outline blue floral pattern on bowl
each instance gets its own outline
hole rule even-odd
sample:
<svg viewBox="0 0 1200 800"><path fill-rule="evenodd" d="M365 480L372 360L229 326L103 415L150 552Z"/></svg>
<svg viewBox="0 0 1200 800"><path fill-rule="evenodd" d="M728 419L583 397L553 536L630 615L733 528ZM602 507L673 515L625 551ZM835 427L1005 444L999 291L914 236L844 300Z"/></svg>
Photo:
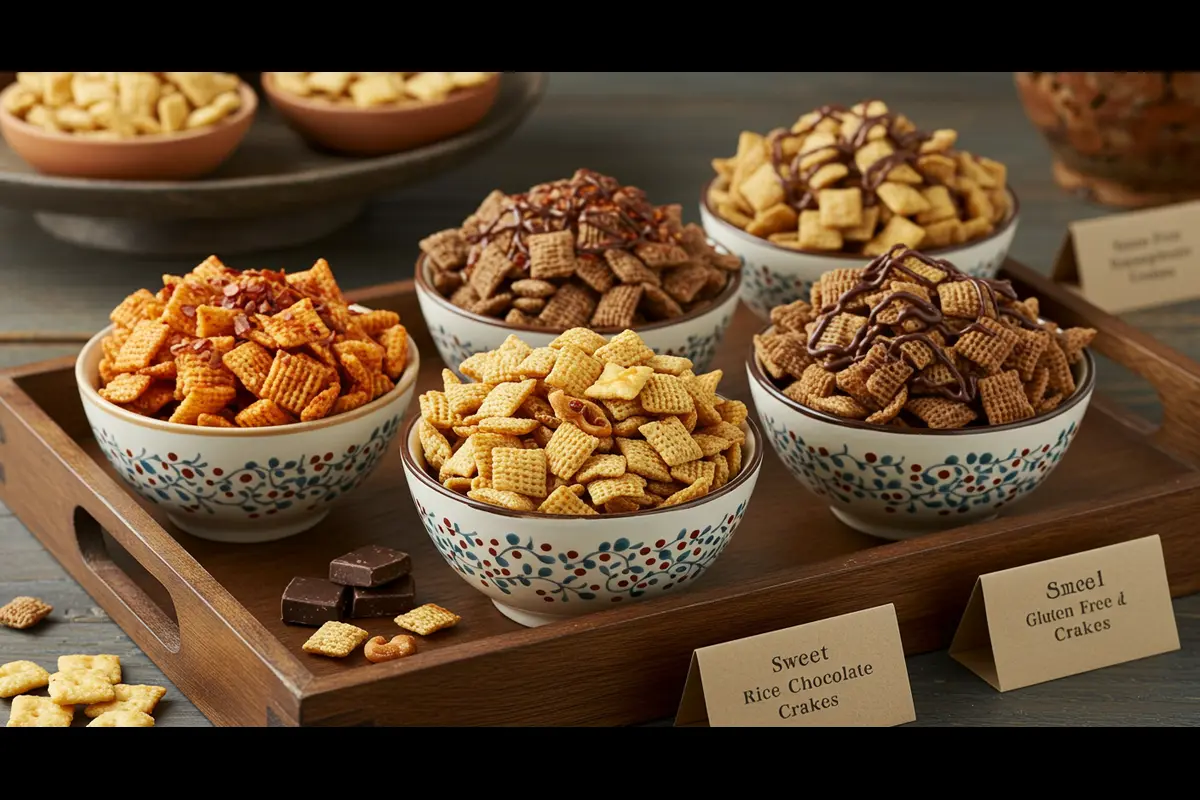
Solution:
<svg viewBox="0 0 1200 800"><path fill-rule="evenodd" d="M459 364L477 352L483 352L485 348L477 348L469 341L463 341L453 332L440 325L429 325L428 329L437 349L443 360L456 371Z"/></svg>
<svg viewBox="0 0 1200 800"><path fill-rule="evenodd" d="M788 304L798 299L808 300L812 283L796 276L788 275L776 271L765 265L757 265L743 258L743 282L741 290L741 300L761 318L765 319L769 317L770 310L776 306Z"/></svg>
<svg viewBox="0 0 1200 800"><path fill-rule="evenodd" d="M664 591L697 579L720 556L743 517L747 503L740 503L734 512L698 529L681 529L673 538L650 541L634 536L601 542L583 551L557 549L550 544L511 532L494 538L463 530L459 524L416 503L427 532L446 562L469 582L510 595L516 587L532 588L547 604L599 600L606 597L613 603L638 598L650 590Z"/></svg>
<svg viewBox="0 0 1200 800"><path fill-rule="evenodd" d="M873 452L855 453L846 444L835 450L808 445L801 436L769 416L763 414L763 421L777 453L793 475L818 495L848 505L867 498L882 503L884 512L914 514L933 511L942 516L984 508L994 511L1036 488L1059 461L1076 434L1077 426L1073 421L1059 431L1051 444L1007 449L1003 452L969 452L962 456L950 455L938 464L907 463L905 457Z"/></svg>
<svg viewBox="0 0 1200 800"><path fill-rule="evenodd" d="M286 460L275 458L238 464L213 465L199 454L187 459L174 452L152 453L121 448L113 435L103 428L92 427L95 438L127 484L155 504L163 503L189 514L240 511L250 520L270 516L293 508L313 511L337 499L358 485L375 467L395 437L402 417L397 414L374 429L365 444L349 446L343 453L323 452Z"/></svg>

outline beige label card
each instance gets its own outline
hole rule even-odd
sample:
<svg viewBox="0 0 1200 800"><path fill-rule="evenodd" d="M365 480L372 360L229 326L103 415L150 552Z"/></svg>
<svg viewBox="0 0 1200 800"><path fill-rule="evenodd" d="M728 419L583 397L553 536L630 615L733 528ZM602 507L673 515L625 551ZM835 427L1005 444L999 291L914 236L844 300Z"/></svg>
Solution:
<svg viewBox="0 0 1200 800"><path fill-rule="evenodd" d="M1200 298L1200 201L1185 203L1073 222L1069 226L1069 234L1054 269L1054 277L1062 282L1077 283L1081 292L1090 302L1113 314Z"/></svg>
<svg viewBox="0 0 1200 800"><path fill-rule="evenodd" d="M677 726L807 727L894 726L915 720L915 714L894 605L888 605L699 649L694 652L676 722Z"/></svg>
<svg viewBox="0 0 1200 800"><path fill-rule="evenodd" d="M1160 539L1157 535L981 576L977 582L950 649L950 655L1002 692L1180 649Z"/></svg>

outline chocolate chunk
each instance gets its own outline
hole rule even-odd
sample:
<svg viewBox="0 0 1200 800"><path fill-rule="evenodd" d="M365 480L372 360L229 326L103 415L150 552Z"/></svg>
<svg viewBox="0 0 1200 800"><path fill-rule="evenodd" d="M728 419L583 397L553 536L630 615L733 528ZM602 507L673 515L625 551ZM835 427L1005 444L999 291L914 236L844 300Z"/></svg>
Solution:
<svg viewBox="0 0 1200 800"><path fill-rule="evenodd" d="M281 611L282 621L291 624L318 627L329 621L339 621L344 615L347 603L347 592L345 587L317 578L296 577L290 582L282 596Z"/></svg>
<svg viewBox="0 0 1200 800"><path fill-rule="evenodd" d="M351 590L349 618L392 617L397 616L411 610L415 604L415 583L411 574L384 586L372 589L356 587Z"/></svg>
<svg viewBox="0 0 1200 800"><path fill-rule="evenodd" d="M367 588L372 588L380 586L408 574L411 569L411 562L408 554L378 545L368 545L331 561L329 572L329 580L340 585Z"/></svg>

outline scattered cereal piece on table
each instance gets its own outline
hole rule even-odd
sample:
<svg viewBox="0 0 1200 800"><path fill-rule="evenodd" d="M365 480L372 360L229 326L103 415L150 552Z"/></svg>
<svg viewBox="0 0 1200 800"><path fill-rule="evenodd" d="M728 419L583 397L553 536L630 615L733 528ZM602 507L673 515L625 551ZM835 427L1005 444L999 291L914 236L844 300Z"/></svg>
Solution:
<svg viewBox="0 0 1200 800"><path fill-rule="evenodd" d="M369 636L368 632L356 626L341 622L327 621L303 644L303 652L335 658L343 658L347 656L364 643Z"/></svg>
<svg viewBox="0 0 1200 800"><path fill-rule="evenodd" d="M52 612L53 607L36 598L27 596L19 596L0 608L0 624L11 628L23 630L32 627L41 621Z"/></svg>
<svg viewBox="0 0 1200 800"><path fill-rule="evenodd" d="M395 623L402 628L422 636L427 636L431 634L454 626L461 620L460 616L440 606L431 603L423 605L395 618Z"/></svg>

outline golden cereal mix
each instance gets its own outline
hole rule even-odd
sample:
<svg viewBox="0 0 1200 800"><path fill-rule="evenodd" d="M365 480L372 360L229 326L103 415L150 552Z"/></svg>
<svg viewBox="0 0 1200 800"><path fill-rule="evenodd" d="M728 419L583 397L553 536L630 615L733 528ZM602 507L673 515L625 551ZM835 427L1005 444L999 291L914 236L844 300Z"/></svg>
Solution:
<svg viewBox="0 0 1200 800"><path fill-rule="evenodd" d="M1078 363L1096 331L1079 327L1062 331L1053 323L1040 319L1037 298L1020 299L1009 281L978 279L963 273L950 263L898 244L862 268L842 268L826 272L814 285L812 304L801 301L771 310L772 328L755 338L755 357L760 367L787 399L821 412L871 425L945 430L1020 422L1051 411L1077 390L1072 361ZM744 435L734 420L744 420L745 410L726 400L714 408L722 421L718 424L701 423L698 434L713 434L744 443ZM786 367L782 337L798 337L794 352L802 340L804 356L812 360L802 371ZM929 192L934 205L944 198L942 192Z"/></svg>
<svg viewBox="0 0 1200 800"><path fill-rule="evenodd" d="M49 698L23 695L14 698L11 703L9 717L6 727L70 727L74 712L74 705L59 705Z"/></svg>
<svg viewBox="0 0 1200 800"><path fill-rule="evenodd" d="M719 396L720 370L695 376L690 359L639 352L646 345L629 329L609 340L585 328L565 330L548 348L532 349L513 334L496 350L471 356L460 365L461 372L480 376L465 384L451 373L443 374L443 391L427 391L419 399L422 417L417 427L427 468L446 489L485 504L520 513L578 516L634 512L656 508L676 494L675 503L701 498L727 484L740 471L747 407ZM656 263L676 259L676 254L663 251L652 256ZM588 349L615 360L600 361Z"/></svg>
<svg viewBox="0 0 1200 800"><path fill-rule="evenodd" d="M458 615L440 606L431 603L423 605L395 618L395 623L403 629L424 636L455 626L462 618Z"/></svg>
<svg viewBox="0 0 1200 800"><path fill-rule="evenodd" d="M0 698L9 698L47 686L49 681L49 673L34 662L23 660L19 660L0 665Z"/></svg>
<svg viewBox="0 0 1200 800"><path fill-rule="evenodd" d="M345 658L366 641L369 636L368 632L351 624L334 621L326 621L302 646L303 652L334 658Z"/></svg>
<svg viewBox="0 0 1200 800"><path fill-rule="evenodd" d="M685 488L682 489L662 501L662 506L671 506L678 505L698 499L706 495L711 487L712 483L712 476L706 473L696 481Z"/></svg>
<svg viewBox="0 0 1200 800"><path fill-rule="evenodd" d="M230 269L213 255L183 276L165 275L161 291L139 290L125 299L110 315L117 327L101 342L105 356L100 365L100 396L135 413L176 423L214 428L292 424L315 421L352 411L392 392L407 363L407 333L395 311L352 309L342 296L328 263L322 260L302 272ZM190 83L193 93L205 91L197 87L222 85L218 73L195 83L196 73L170 73ZM216 93L211 103L221 107L227 89Z"/></svg>
<svg viewBox="0 0 1200 800"><path fill-rule="evenodd" d="M18 596L0 608L0 625L16 629L28 629L40 622L52 612L53 607L37 598L26 596Z"/></svg>
<svg viewBox="0 0 1200 800"><path fill-rule="evenodd" d="M492 80L497 73L489 72L273 72L268 74L276 90L330 106L363 109L383 108L441 102L457 94ZM439 264L454 264L460 256L454 243L445 241L445 232L428 237L421 242L421 249L427 253L439 254Z"/></svg>
<svg viewBox="0 0 1200 800"><path fill-rule="evenodd" d="M107 671L99 669L73 668L59 671L50 675L48 686L49 694L52 701L61 705L86 704L105 702L115 699L115 693L110 675Z"/></svg>
<svg viewBox="0 0 1200 800"><path fill-rule="evenodd" d="M64 655L57 658L57 669L61 671L81 669L86 670L97 670L104 673L113 685L121 683L122 675L122 669L119 656L113 655Z"/></svg>
<svg viewBox="0 0 1200 800"><path fill-rule="evenodd" d="M155 722L152 716L139 710L127 709L122 708L108 711L96 716L86 727L155 727Z"/></svg>

